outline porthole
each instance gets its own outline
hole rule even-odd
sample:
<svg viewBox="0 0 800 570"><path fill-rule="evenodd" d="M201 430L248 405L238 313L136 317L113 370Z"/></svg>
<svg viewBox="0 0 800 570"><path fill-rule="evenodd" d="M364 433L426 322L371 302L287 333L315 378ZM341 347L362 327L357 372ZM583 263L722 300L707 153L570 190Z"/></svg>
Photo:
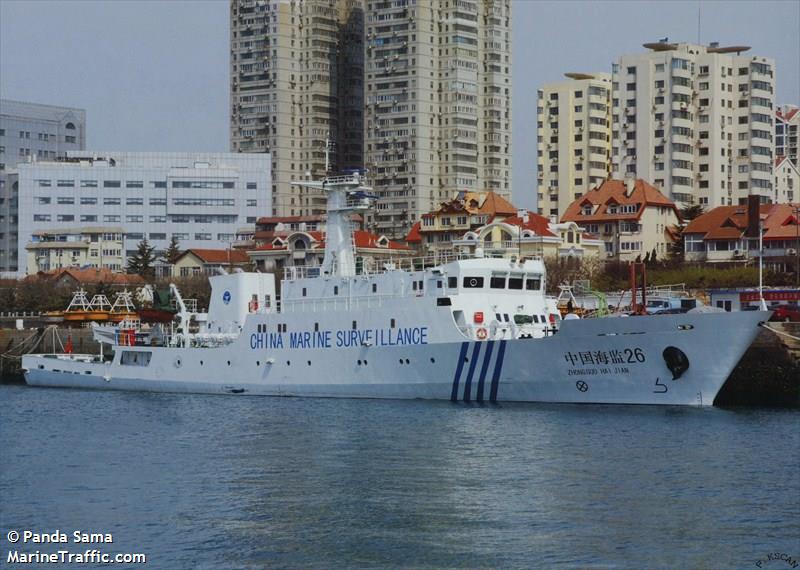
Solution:
<svg viewBox="0 0 800 570"><path fill-rule="evenodd" d="M287 366L291 366L289 365L291 364L290 361L287 360L286 362Z"/></svg>
<svg viewBox="0 0 800 570"><path fill-rule="evenodd" d="M357 363L359 366L363 363L362 362L361 360L358 360Z"/></svg>
<svg viewBox="0 0 800 570"><path fill-rule="evenodd" d="M311 366L311 362L309 359L307 362L308 367L309 366Z"/></svg>
<svg viewBox="0 0 800 570"><path fill-rule="evenodd" d="M365 367L368 363L365 359L364 362Z"/></svg>
<svg viewBox="0 0 800 570"><path fill-rule="evenodd" d="M402 365L404 363L403 359L399 359L400 364Z"/></svg>
<svg viewBox="0 0 800 570"><path fill-rule="evenodd" d="M202 367L204 363L203 360L200 360L200 364Z"/></svg>
<svg viewBox="0 0 800 570"><path fill-rule="evenodd" d="M468 357L464 357L464 362L469 362L469 358Z"/></svg>
<svg viewBox="0 0 800 570"><path fill-rule="evenodd" d="M260 364L260 361L257 361L257 366L260 366L261 362Z"/></svg>
<svg viewBox="0 0 800 570"><path fill-rule="evenodd" d="M231 361L229 359L227 362L228 367L229 366L231 365Z"/></svg>
<svg viewBox="0 0 800 570"><path fill-rule="evenodd" d="M409 359L405 359L405 363L408 364L410 364L410 360Z"/></svg>
<svg viewBox="0 0 800 570"><path fill-rule="evenodd" d="M435 363L435 358L431 357L430 359L431 363Z"/></svg>

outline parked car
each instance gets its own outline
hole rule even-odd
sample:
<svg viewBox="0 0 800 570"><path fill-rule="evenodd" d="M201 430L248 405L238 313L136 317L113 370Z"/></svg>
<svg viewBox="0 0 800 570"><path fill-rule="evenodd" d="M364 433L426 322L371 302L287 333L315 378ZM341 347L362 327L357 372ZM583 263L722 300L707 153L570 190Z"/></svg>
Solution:
<svg viewBox="0 0 800 570"><path fill-rule="evenodd" d="M782 304L769 308L774 312L770 319L771 321L794 322L800 322L800 306L792 304Z"/></svg>

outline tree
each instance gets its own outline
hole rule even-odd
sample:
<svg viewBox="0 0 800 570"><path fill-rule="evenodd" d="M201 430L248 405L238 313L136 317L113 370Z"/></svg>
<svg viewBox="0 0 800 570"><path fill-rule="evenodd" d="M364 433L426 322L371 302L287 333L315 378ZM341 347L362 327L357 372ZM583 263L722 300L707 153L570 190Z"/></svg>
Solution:
<svg viewBox="0 0 800 570"><path fill-rule="evenodd" d="M147 239L143 239L137 246L137 250L136 254L129 258L126 271L130 274L137 274L145 278L151 278L155 275L155 270L153 266L156 260L154 252L154 247L149 245Z"/></svg>
<svg viewBox="0 0 800 570"><path fill-rule="evenodd" d="M173 236L168 247L167 248L164 253L163 258L165 262L173 266L182 253L179 246L179 242L177 238Z"/></svg>
<svg viewBox="0 0 800 570"><path fill-rule="evenodd" d="M704 209L702 205L686 205L680 209L680 216L684 223L693 220L698 217L704 213Z"/></svg>
<svg viewBox="0 0 800 570"><path fill-rule="evenodd" d="M679 210L680 217L682 221L677 225L672 227L676 239L669 245L668 257L670 262L675 263L681 263L684 261L685 245L685 238L683 234L684 230L688 223L704 213L704 208L700 205L686 205Z"/></svg>

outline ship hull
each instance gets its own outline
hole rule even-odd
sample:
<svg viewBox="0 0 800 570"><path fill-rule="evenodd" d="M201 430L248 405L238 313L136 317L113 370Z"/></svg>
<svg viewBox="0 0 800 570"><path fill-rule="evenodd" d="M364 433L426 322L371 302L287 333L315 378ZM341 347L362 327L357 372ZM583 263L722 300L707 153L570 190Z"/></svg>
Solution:
<svg viewBox="0 0 800 570"><path fill-rule="evenodd" d="M28 384L38 386L166 392L314 397L420 399L435 399L474 403L518 402L612 403L617 404L712 405L715 397L757 333L759 323L768 319L769 312L740 312L563 321L560 333L545 338L490 341L465 341L403 346L361 346L337 349L256 349L238 344L216 349L147 348L147 366L33 355L22 358ZM689 367L671 370L665 350L681 353Z"/></svg>

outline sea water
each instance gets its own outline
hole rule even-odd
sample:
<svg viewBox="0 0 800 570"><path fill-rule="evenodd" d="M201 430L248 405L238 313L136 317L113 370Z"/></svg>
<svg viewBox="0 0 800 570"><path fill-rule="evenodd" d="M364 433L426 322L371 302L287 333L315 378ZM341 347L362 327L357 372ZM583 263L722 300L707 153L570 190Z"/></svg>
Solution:
<svg viewBox="0 0 800 570"><path fill-rule="evenodd" d="M790 568L790 561L767 558L779 554L800 561L800 412L784 410L582 405L470 405L442 402L279 398L106 392L0 386L0 550L4 564L12 549L21 553L96 550L109 553L145 553L149 568L751 568ZM9 543L10 532L65 533L68 544ZM75 532L112 536L113 543L76 544L70 539Z"/></svg>

